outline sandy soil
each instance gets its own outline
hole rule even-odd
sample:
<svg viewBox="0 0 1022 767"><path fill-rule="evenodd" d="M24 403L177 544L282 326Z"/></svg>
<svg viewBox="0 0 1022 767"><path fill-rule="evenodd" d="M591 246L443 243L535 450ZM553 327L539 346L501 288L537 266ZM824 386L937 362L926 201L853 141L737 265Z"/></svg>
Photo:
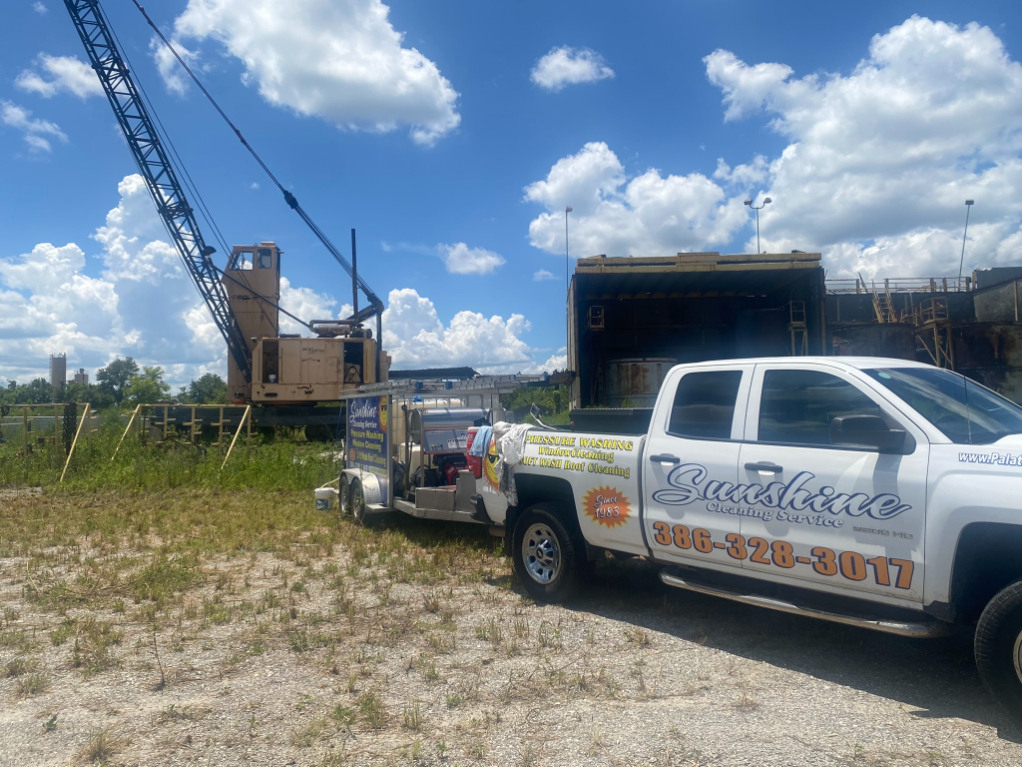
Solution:
<svg viewBox="0 0 1022 767"><path fill-rule="evenodd" d="M1022 765L1022 734L986 696L972 664L969 637L912 641L770 612L665 588L644 563L602 563L586 593L567 607L536 605L514 584L506 559L489 553L468 574L460 564L428 583L394 576L393 562L337 548L330 556L298 562L264 553L204 561L201 583L177 595L172 608L154 618L141 603L52 613L38 597L41 590L80 585L87 551L42 573L17 557L0 558L0 761L6 767L102 762L129 765L902 765Z"/></svg>

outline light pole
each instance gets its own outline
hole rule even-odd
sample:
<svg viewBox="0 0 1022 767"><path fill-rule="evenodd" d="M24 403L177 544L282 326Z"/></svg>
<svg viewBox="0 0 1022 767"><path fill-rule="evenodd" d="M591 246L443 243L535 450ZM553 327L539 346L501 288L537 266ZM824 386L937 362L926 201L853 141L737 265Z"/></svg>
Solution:
<svg viewBox="0 0 1022 767"><path fill-rule="evenodd" d="M766 205L772 202L771 198L767 197L763 201L760 206L757 207L752 204L754 200L745 200L744 204L752 209L756 211L757 244L757 253L761 253L760 246L760 236L759 213Z"/></svg>
<svg viewBox="0 0 1022 767"><path fill-rule="evenodd" d="M960 290L961 279L964 262L964 257L968 224L971 207L974 203L974 200L969 199L964 202L967 208L967 214L964 233L963 234L963 240L962 253L960 263L960 268L958 277L959 283L959 288Z"/></svg>
<svg viewBox="0 0 1022 767"><path fill-rule="evenodd" d="M565 237L566 259L566 289L570 286L569 269L569 259L568 236L568 214L574 210L570 205L565 208Z"/></svg>

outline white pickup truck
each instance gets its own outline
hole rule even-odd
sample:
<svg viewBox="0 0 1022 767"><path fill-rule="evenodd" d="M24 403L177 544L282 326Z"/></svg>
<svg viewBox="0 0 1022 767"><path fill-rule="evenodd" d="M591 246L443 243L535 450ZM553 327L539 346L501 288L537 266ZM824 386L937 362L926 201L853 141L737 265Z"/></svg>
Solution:
<svg viewBox="0 0 1022 767"><path fill-rule="evenodd" d="M633 436L533 429L527 433L514 474L518 503L506 508L485 494L482 499L494 522L505 522L514 569L527 590L537 599L560 602L581 582L590 563L608 551L620 556L641 556L663 566L660 578L669 585L775 609L913 637L942 636L952 624L976 625L975 654L981 677L997 698L1017 716L1022 714L1022 408L958 374L926 365L891 359L805 357L743 360L678 365L665 378L647 435Z"/></svg>

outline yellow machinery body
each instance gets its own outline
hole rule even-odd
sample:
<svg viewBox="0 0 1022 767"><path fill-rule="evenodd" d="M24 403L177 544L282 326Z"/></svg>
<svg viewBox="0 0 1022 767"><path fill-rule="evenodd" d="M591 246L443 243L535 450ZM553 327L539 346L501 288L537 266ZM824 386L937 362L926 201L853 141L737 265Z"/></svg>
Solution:
<svg viewBox="0 0 1022 767"><path fill-rule="evenodd" d="M361 328L341 328L333 335L309 338L280 334L278 306L280 302L280 258L282 251L271 241L251 246L234 246L223 281L227 290L231 307L252 356L252 379L249 383L232 357L228 357L228 391L233 399L270 404L293 404L332 401L364 384L377 382L378 341ZM380 360L379 380L387 380L389 356L383 353Z"/></svg>

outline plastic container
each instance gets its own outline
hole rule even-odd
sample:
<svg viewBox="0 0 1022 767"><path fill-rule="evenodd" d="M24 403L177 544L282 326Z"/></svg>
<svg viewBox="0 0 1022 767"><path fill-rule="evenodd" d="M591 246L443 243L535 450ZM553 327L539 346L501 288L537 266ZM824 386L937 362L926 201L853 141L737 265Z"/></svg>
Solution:
<svg viewBox="0 0 1022 767"><path fill-rule="evenodd" d="M328 512L337 510L339 493L338 489L333 487L322 487L315 490L315 506L317 511L323 511Z"/></svg>

